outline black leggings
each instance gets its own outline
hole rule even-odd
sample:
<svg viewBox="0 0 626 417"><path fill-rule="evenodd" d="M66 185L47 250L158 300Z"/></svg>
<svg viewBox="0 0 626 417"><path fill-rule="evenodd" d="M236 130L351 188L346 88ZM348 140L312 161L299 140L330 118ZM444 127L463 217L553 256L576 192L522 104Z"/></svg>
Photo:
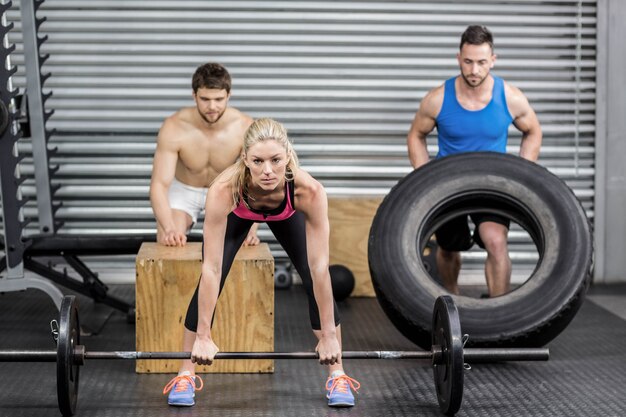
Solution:
<svg viewBox="0 0 626 417"><path fill-rule="evenodd" d="M321 329L318 307L314 297L313 284L308 263L306 244L305 216L300 212L296 212L287 220L266 222L270 229L289 257L301 278L308 298L310 320L312 329L317 330ZM225 281L236 255L254 221L239 218L233 213L229 213L225 236L221 278L219 291L222 291ZM189 305L185 321L185 328L196 333L198 320L198 285ZM336 303L333 299L335 324L339 325L339 315Z"/></svg>

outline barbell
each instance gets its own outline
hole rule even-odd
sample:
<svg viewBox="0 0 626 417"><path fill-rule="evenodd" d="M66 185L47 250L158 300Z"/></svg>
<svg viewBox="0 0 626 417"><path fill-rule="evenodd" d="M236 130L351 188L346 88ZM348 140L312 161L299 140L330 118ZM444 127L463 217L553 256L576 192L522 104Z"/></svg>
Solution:
<svg viewBox="0 0 626 417"><path fill-rule="evenodd" d="M453 415L460 409L463 393L464 372L469 363L509 361L536 361L549 359L549 350L545 348L464 348L467 337L462 335L458 311L451 296L444 295L437 298L434 307L432 321L432 346L430 351L342 351L342 359L403 359L430 360L433 367L436 392L440 409L444 414ZM191 352L145 352L129 351L89 352L80 343L80 327L78 313L78 303L75 296L65 296L62 302L58 319L51 322L52 331L57 345L57 351L31 350L0 350L0 362L57 362L57 392L59 409L64 417L75 415L79 385L79 370L87 359L123 359L127 360L174 359L191 359ZM214 359L318 359L317 352L219 352Z"/></svg>

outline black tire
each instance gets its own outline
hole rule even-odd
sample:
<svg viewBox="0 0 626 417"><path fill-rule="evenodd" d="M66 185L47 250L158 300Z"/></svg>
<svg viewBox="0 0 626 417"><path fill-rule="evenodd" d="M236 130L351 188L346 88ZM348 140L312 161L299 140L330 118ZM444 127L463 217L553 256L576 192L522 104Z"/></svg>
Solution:
<svg viewBox="0 0 626 417"><path fill-rule="evenodd" d="M563 181L539 165L511 155L481 152L456 155L429 162L402 179L388 194L377 211L369 236L368 255L373 284L379 303L392 322L405 336L424 349L430 349L432 310L436 297L448 292L430 277L421 258L428 239L441 224L456 216L479 211L503 215L522 226L533 239L539 254L537 266L527 281L518 288L502 296L488 299L454 296L461 320L462 331L470 335L469 344L476 346L542 346L558 335L571 321L581 305L592 277L592 260L593 250L591 229L583 208L573 193Z"/></svg>

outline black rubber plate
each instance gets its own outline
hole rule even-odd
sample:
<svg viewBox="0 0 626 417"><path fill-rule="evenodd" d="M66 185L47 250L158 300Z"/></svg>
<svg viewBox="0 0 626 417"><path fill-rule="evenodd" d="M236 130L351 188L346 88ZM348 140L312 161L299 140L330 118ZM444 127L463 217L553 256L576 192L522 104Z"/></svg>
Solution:
<svg viewBox="0 0 626 417"><path fill-rule="evenodd" d="M75 346L80 343L80 328L78 318L78 304L75 296L67 296L63 299L60 311L59 328L59 332L57 344L57 392L59 408L63 416L67 417L72 416L75 412L78 394L79 376L79 366L75 364L74 357Z"/></svg>
<svg viewBox="0 0 626 417"><path fill-rule="evenodd" d="M442 412L447 415L454 415L460 408L463 394L464 368L462 335L460 325L458 311L453 301L452 297L443 295L437 298L434 306L432 328L432 344L440 346L442 351L442 363L433 365L436 390L439 406Z"/></svg>

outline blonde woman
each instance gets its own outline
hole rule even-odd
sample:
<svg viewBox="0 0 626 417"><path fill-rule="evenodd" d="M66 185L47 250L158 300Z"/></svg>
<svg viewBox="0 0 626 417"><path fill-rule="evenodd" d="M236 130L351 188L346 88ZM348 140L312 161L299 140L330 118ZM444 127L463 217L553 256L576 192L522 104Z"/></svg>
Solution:
<svg viewBox="0 0 626 417"><path fill-rule="evenodd" d="M299 168L297 156L283 126L273 119L257 119L246 131L241 159L217 177L209 189L205 211L202 272L197 290L192 299L186 316L183 350L192 352L190 360L183 361L179 373L164 389L164 393L169 391L168 404L176 406L194 406L194 390L202 388L202 381L194 372L194 363L210 365L219 349L211 338L211 325L218 297L237 252L254 222L266 222L286 252L301 278L308 297L310 322L318 342L316 347L320 363L329 366L329 376L326 382L326 393L330 407L347 407L355 405L352 390L358 390L360 383L344 374L341 358L341 332L338 311L333 298L329 270L329 224L327 212L327 197L323 186L310 175Z"/></svg>

